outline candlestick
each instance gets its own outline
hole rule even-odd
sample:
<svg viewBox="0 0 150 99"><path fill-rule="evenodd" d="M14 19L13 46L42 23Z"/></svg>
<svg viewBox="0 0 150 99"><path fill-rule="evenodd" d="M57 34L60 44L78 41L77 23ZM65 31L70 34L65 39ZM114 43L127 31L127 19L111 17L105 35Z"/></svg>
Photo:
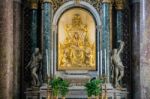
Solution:
<svg viewBox="0 0 150 99"><path fill-rule="evenodd" d="M100 66L99 62L100 64L99 60L100 62L99 56L100 54L98 50L98 52L97 61L98 59L97 63L98 67L96 68L98 68L97 75L101 76L100 75Z"/></svg>
<svg viewBox="0 0 150 99"><path fill-rule="evenodd" d="M48 50L46 48L46 62L47 68L47 72L48 78L50 76L49 67L48 54Z"/></svg>
<svg viewBox="0 0 150 99"><path fill-rule="evenodd" d="M108 80L107 80L109 83L109 78L110 74L109 75L110 71L110 64L107 64L107 78ZM109 62L111 61L109 60L108 60ZM108 54L109 54L109 53L108 52Z"/></svg>
<svg viewBox="0 0 150 99"><path fill-rule="evenodd" d="M108 75L106 74L107 72L107 66L106 61L107 63L106 56L106 49L104 50L105 56L105 75Z"/></svg>
<svg viewBox="0 0 150 99"><path fill-rule="evenodd" d="M100 72L101 76L102 76L102 49L100 54L101 56L101 61L99 62L101 62L100 66L101 68L100 67L101 71L100 69L101 74Z"/></svg>

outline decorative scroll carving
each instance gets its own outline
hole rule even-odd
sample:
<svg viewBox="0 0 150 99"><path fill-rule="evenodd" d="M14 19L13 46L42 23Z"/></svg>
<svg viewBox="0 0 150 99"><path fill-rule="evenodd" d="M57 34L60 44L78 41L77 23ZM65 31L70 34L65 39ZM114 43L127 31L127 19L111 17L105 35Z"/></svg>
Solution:
<svg viewBox="0 0 150 99"><path fill-rule="evenodd" d="M101 2L101 0L75 0L77 4L78 3L81 1L84 1L89 3L95 7L99 12L100 8L99 9ZM71 1L69 0L51 0L53 5L54 12L56 12L56 11L60 6L66 2Z"/></svg>

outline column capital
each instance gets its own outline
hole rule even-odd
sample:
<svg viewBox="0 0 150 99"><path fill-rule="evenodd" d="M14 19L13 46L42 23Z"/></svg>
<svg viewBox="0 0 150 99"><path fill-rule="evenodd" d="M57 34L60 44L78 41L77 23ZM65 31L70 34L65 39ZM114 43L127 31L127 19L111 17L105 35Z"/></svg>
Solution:
<svg viewBox="0 0 150 99"><path fill-rule="evenodd" d="M118 10L123 10L125 6L125 0L115 0L115 8Z"/></svg>
<svg viewBox="0 0 150 99"><path fill-rule="evenodd" d="M40 0L42 4L43 3L53 3L53 0Z"/></svg>
<svg viewBox="0 0 150 99"><path fill-rule="evenodd" d="M113 0L102 0L102 3L109 3L111 4L115 1Z"/></svg>
<svg viewBox="0 0 150 99"><path fill-rule="evenodd" d="M29 0L30 8L33 9L38 9L38 0Z"/></svg>

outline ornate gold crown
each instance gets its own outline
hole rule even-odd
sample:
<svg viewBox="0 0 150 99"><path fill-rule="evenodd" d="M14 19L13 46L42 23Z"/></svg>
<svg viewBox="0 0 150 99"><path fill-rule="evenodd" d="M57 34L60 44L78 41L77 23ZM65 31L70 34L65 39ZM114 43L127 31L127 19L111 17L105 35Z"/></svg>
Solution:
<svg viewBox="0 0 150 99"><path fill-rule="evenodd" d="M81 16L78 14L74 14L73 19L74 20L81 20Z"/></svg>

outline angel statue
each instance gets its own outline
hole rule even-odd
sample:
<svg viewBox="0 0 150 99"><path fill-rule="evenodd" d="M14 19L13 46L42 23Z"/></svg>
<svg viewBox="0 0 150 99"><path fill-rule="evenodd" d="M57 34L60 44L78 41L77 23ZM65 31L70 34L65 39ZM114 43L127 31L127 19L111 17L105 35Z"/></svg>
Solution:
<svg viewBox="0 0 150 99"><path fill-rule="evenodd" d="M119 85L119 81L123 78L124 74L124 66L121 59L121 55L120 55L122 52L124 48L124 42L122 41L117 41L120 43L120 47L117 49L113 49L111 58L112 72L113 74L112 75L114 79L115 83L114 81L115 85L116 88L121 88L120 83Z"/></svg>
<svg viewBox="0 0 150 99"><path fill-rule="evenodd" d="M28 69L31 71L32 83L33 86L39 86L40 85L40 81L38 75L38 73L37 73L40 67L41 59L42 61L42 56L39 50L39 48L35 48L35 49L29 62L27 66L26 65L26 69L30 68Z"/></svg>

